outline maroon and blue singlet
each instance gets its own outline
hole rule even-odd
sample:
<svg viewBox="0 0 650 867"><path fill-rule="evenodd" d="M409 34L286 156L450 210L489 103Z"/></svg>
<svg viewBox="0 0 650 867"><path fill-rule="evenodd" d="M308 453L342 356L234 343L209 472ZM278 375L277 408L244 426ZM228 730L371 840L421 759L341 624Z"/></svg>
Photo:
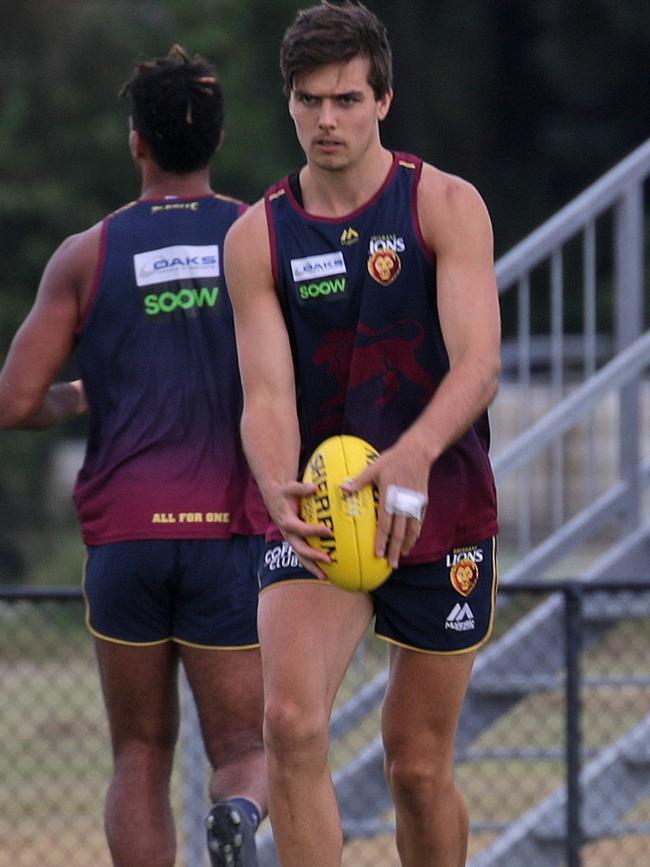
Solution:
<svg viewBox="0 0 650 867"><path fill-rule="evenodd" d="M360 436L381 451L392 445L422 412L450 367L437 312L435 262L422 237L417 217L416 198L422 163L418 158L398 152L384 185L369 203L344 218L313 217L302 208L288 179L277 184L266 195L274 274L288 328L295 361L304 460L321 441L331 435L343 433ZM454 546L487 538L497 532L495 485L488 457L489 427L486 413L432 465L429 487L429 505L419 541L404 563L433 562ZM480 328L480 323L468 323L468 327Z"/></svg>
<svg viewBox="0 0 650 867"><path fill-rule="evenodd" d="M79 329L78 358L90 409L90 426L86 456L74 490L85 543L94 545L134 539L203 539L264 532L267 517L244 457L239 434L242 398L234 336L232 311L223 276L223 238L243 207L240 202L216 196L136 202L108 216L104 222L96 283Z"/></svg>
<svg viewBox="0 0 650 867"><path fill-rule="evenodd" d="M423 411L450 367L437 310L435 260L423 238L417 215L417 189L422 169L421 159L405 153L395 153L391 170L375 197L345 218L316 217L303 210L297 174L284 179L268 190L265 199L274 277L293 352L302 443L301 466L314 448L328 436L344 433L362 437L380 451L390 447ZM496 491L488 455L490 433L486 412L432 466L429 484L429 504L418 542L384 586L374 593L378 634L398 644L436 652L457 652L477 646L486 638L491 627L496 576L493 538L497 532ZM287 562L286 544L276 543L267 549L263 585L299 576L299 568ZM434 612L428 622L421 622L422 607ZM431 604L421 591L434 593ZM481 323L468 321L468 327L481 328Z"/></svg>

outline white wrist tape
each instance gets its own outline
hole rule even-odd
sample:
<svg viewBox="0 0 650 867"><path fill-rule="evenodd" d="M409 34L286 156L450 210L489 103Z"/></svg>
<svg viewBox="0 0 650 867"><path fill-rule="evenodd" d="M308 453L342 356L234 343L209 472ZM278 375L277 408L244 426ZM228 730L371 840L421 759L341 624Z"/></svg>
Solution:
<svg viewBox="0 0 650 867"><path fill-rule="evenodd" d="M391 484L387 487L385 507L387 512L392 515L397 515L422 520L428 500L427 495L415 490L406 488Z"/></svg>

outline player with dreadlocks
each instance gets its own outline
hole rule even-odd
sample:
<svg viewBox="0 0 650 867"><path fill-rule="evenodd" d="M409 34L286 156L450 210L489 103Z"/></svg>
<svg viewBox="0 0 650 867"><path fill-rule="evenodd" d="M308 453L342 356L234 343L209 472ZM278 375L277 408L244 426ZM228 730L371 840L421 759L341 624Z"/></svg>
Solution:
<svg viewBox="0 0 650 867"><path fill-rule="evenodd" d="M112 741L114 767L105 807L106 834L115 867L173 867L177 843L168 791L179 722L177 672L182 663L195 698L206 751L214 772L209 786L213 805L206 823L212 867L256 867L254 832L267 807L262 740L262 687L256 623L257 590L256 569L267 516L243 455L238 429L242 403L230 302L223 276L222 249L226 231L245 206L212 191L209 164L223 136L223 95L213 66L175 46L167 57L139 63L122 91L131 101L129 144L142 179L140 197L87 230L64 241L46 266L33 308L14 339L0 376L0 424L7 428L45 428L90 410L88 447L74 493L88 555L84 582L88 627L93 634ZM54 383L58 370L76 347L82 380Z"/></svg>

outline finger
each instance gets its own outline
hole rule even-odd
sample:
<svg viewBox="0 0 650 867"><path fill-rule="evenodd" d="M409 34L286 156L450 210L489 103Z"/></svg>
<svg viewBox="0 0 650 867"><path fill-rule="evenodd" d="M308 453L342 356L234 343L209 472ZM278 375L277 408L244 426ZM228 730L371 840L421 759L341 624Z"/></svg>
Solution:
<svg viewBox="0 0 650 867"><path fill-rule="evenodd" d="M304 568L308 572L319 580L327 582L330 581L323 571L312 561L306 558L298 557L299 561Z"/></svg>
<svg viewBox="0 0 650 867"><path fill-rule="evenodd" d="M372 464L367 467L358 475L350 479L346 479L341 485L342 490L349 494L357 491L374 481L376 474L376 466Z"/></svg>
<svg viewBox="0 0 650 867"><path fill-rule="evenodd" d="M284 530L283 536L293 549L295 553L299 558L311 561L317 561L325 563L331 562L331 559L327 552L311 545L302 535L297 534Z"/></svg>
<svg viewBox="0 0 650 867"><path fill-rule="evenodd" d="M387 558L392 568L397 568L399 564L399 560L405 535L407 519L402 516L395 515L393 519L390 536L388 541Z"/></svg>
<svg viewBox="0 0 650 867"><path fill-rule="evenodd" d="M375 555L381 558L386 557L386 551L392 528L393 521L393 517L390 515L380 506L378 513L378 519L375 546Z"/></svg>
<svg viewBox="0 0 650 867"><path fill-rule="evenodd" d="M401 552L404 556L410 553L421 533L421 522L416 519L409 519L407 522L405 534Z"/></svg>
<svg viewBox="0 0 650 867"><path fill-rule="evenodd" d="M302 566L311 574L320 580L328 580L326 575L318 565L318 562L330 562L330 557L324 552L314 548L309 545L299 536L293 536L290 534L285 536L286 541L292 546L293 550Z"/></svg>
<svg viewBox="0 0 650 867"><path fill-rule="evenodd" d="M78 415L88 411L88 406L82 379L78 379L69 382L69 385L74 389L77 394L77 398L78 404L77 409Z"/></svg>
<svg viewBox="0 0 650 867"><path fill-rule="evenodd" d="M307 483L296 480L293 480L286 483L283 487L283 494L288 497L296 497L300 498L309 496L313 494L317 491L317 485L311 483Z"/></svg>
<svg viewBox="0 0 650 867"><path fill-rule="evenodd" d="M289 531L297 534L301 537L312 536L316 536L320 538L333 538L333 534L332 529L324 524L311 524L298 520L285 525L285 529Z"/></svg>

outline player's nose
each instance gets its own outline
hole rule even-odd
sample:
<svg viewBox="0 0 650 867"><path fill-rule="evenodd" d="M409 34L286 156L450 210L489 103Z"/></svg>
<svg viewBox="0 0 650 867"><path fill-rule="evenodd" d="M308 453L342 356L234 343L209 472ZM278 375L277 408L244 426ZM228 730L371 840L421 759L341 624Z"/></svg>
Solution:
<svg viewBox="0 0 650 867"><path fill-rule="evenodd" d="M319 117L319 126L323 129L333 129L336 125L336 115L334 105L328 100L323 100L320 108Z"/></svg>

